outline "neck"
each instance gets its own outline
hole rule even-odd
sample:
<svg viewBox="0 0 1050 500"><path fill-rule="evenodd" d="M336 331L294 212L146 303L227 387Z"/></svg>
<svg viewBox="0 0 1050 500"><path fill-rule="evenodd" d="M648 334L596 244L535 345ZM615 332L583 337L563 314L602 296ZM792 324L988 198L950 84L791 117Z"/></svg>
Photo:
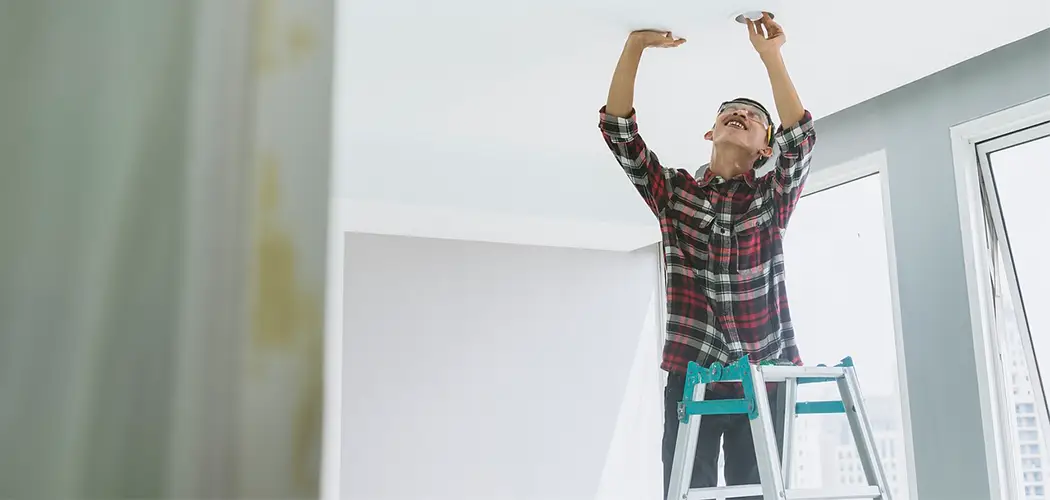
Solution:
<svg viewBox="0 0 1050 500"><path fill-rule="evenodd" d="M749 171L756 160L755 156L739 148L715 147L712 151L711 161L709 167L711 172L725 179L730 179L744 174Z"/></svg>

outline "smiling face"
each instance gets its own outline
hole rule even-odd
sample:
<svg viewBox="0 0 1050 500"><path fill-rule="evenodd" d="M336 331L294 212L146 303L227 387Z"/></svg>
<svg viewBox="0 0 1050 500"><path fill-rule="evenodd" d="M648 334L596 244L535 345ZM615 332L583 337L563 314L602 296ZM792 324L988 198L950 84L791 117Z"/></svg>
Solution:
<svg viewBox="0 0 1050 500"><path fill-rule="evenodd" d="M728 102L721 107L717 116L712 130L705 135L705 139L713 141L716 147L729 145L749 151L759 156L769 145L769 124L768 115L758 107L747 103L737 102Z"/></svg>

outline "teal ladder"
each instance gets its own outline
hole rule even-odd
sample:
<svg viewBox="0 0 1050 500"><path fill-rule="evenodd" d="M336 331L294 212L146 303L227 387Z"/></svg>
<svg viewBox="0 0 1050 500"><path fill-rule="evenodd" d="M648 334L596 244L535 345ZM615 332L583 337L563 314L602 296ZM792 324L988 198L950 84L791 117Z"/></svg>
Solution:
<svg viewBox="0 0 1050 500"><path fill-rule="evenodd" d="M884 471L876 449L871 425L868 419L852 359L848 357L835 366L787 366L771 364L751 364L746 356L731 365L714 364L705 369L695 362L689 362L682 399L678 405L679 430L668 491L667 500L692 500L727 499L759 495L765 500L832 500L865 499L891 500ZM789 482L794 456L792 448L795 419L800 415L844 413L848 419L868 484L851 487L808 489L791 488ZM721 415L725 414L746 414L750 420L756 456L760 474L760 484L689 489L700 423L704 415ZM782 461L774 431L772 414L766 389L766 382L784 383L784 448ZM832 401L797 401L798 384L835 383L838 387L841 399ZM715 383L741 383L744 398L705 401L706 384Z"/></svg>

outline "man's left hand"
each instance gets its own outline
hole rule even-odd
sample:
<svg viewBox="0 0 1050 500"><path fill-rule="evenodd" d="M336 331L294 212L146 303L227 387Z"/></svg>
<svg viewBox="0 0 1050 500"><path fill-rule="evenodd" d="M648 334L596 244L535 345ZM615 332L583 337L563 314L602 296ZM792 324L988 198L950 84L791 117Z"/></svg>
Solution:
<svg viewBox="0 0 1050 500"><path fill-rule="evenodd" d="M748 28L750 41L757 52L763 56L777 53L786 41L786 37L783 30L780 25L775 22L770 18L768 13L763 13L763 17L757 21L746 20Z"/></svg>

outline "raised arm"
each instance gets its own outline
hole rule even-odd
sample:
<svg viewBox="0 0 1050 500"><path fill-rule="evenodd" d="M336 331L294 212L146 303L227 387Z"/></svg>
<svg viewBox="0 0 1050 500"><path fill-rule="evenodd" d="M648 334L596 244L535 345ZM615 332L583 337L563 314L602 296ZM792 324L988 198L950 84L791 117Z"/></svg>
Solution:
<svg viewBox="0 0 1050 500"><path fill-rule="evenodd" d="M676 47L684 43L684 39L674 38L670 32L636 31L629 36L616 67L610 87L606 104L600 111L599 125L607 144L619 163L654 213L659 214L666 208L670 195L669 180L677 174L662 167L657 157L647 146L638 133L633 101L636 76L643 51L650 47Z"/></svg>
<svg viewBox="0 0 1050 500"><path fill-rule="evenodd" d="M775 161L776 168L768 174L776 213L776 220L779 227L784 229L800 197L809 172L811 153L816 140L811 114L804 108L787 71L780 49L786 40L783 29L765 13L760 21L747 21L751 41L767 70L777 111L781 124L774 137L780 151Z"/></svg>

